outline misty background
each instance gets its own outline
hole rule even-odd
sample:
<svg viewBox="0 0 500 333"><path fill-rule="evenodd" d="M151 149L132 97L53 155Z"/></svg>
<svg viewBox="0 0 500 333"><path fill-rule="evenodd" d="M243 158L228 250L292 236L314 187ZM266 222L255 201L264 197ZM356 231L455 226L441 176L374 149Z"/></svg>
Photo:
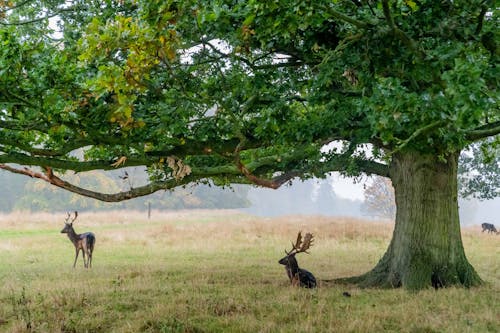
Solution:
<svg viewBox="0 0 500 333"><path fill-rule="evenodd" d="M377 213L366 209L365 200L365 188L373 183L373 178L365 177L355 180L344 178L335 173L324 179L313 179L305 181L294 180L291 185L283 186L276 190L255 187L250 185L235 185L223 188L207 184L190 185L172 190L160 191L147 196L118 203L107 203L73 194L42 181L0 170L0 188L2 192L2 200L0 200L0 212L25 211L63 212L76 210L83 211L91 211L125 209L147 211L149 207L153 210L210 209L238 209L249 214L260 216L276 216L300 214L305 215L344 216L363 218L369 220L381 220ZM95 171L78 174L68 172L63 175L65 179L85 188L111 193L127 190L145 184L147 175L144 170L133 168L126 171L107 172ZM461 221L462 225L472 225L487 222L499 225L498 217L500 212L500 199L481 201L474 199L459 199Z"/></svg>

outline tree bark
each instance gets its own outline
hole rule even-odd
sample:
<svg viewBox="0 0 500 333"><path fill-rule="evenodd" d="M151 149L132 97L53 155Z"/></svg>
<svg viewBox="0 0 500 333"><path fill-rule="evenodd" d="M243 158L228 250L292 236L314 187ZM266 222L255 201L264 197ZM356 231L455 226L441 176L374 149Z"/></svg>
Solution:
<svg viewBox="0 0 500 333"><path fill-rule="evenodd" d="M459 151L440 159L434 155L407 151L394 154L390 168L390 174L393 184L397 208L395 228L391 242L386 252L374 269L363 275L342 280L356 283L363 287L402 287L412 290L418 290L432 286L436 288L457 285L468 287L481 284L481 279L466 258L461 237L458 211L457 190L457 172Z"/></svg>

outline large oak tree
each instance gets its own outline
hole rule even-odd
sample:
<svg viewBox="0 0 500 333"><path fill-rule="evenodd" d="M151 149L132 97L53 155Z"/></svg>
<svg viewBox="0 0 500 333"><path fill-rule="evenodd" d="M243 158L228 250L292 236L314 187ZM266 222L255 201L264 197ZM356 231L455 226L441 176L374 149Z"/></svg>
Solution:
<svg viewBox="0 0 500 333"><path fill-rule="evenodd" d="M384 256L372 271L350 280L365 286L386 286L419 289L429 286L476 285L482 282L465 256L460 233L457 198L457 173L459 153L471 143L491 136L490 146L497 144L500 122L498 107L498 11L493 1L426 1L331 1L321 0L117 1L0 1L0 162L3 169L40 178L64 189L106 201L119 201L194 182L211 180L217 184L249 183L276 188L296 177L321 177L335 170L347 175L374 174L390 178L395 189L397 209L394 235ZM57 171L108 170L140 165L148 167L150 184L118 193L102 193L70 184ZM48 18L59 22L55 32ZM74 153L82 149L83 157Z"/></svg>

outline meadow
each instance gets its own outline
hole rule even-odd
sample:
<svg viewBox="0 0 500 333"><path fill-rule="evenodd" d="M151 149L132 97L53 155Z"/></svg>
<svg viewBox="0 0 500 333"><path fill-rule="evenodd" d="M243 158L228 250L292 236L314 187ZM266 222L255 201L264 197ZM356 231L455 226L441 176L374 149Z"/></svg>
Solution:
<svg viewBox="0 0 500 333"><path fill-rule="evenodd" d="M392 233L393 224L344 218L313 216L292 216L276 218L260 218L232 211L185 211L169 213L153 212L151 220L143 213L122 211L109 213L81 213L75 224L76 232L93 231L97 239L92 269L84 270L81 257L73 270L74 249L66 235L60 234L66 214L38 214L16 213L0 216L0 332L401 332L420 333L443 332L500 332L500 236L482 233L479 226L463 228L462 235L467 256L485 282L483 286L471 289L449 288L412 293L402 290L360 289L354 286L322 281L315 291L291 287L282 265L277 264L299 230L315 234L315 242L309 253L297 255L300 266L313 272L319 281L363 273L374 266L386 249ZM346 290L352 297L342 296Z"/></svg>

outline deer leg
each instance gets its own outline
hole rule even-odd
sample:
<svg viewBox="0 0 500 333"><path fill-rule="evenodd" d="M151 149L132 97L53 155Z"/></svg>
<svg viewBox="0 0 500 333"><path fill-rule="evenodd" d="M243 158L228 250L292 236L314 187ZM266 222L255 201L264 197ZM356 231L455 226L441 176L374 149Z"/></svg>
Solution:
<svg viewBox="0 0 500 333"><path fill-rule="evenodd" d="M82 248L82 252L83 258L84 268L87 268L86 253L86 248Z"/></svg>
<svg viewBox="0 0 500 333"><path fill-rule="evenodd" d="M77 260L79 253L79 249L76 249L76 253L73 267L75 268Z"/></svg>

